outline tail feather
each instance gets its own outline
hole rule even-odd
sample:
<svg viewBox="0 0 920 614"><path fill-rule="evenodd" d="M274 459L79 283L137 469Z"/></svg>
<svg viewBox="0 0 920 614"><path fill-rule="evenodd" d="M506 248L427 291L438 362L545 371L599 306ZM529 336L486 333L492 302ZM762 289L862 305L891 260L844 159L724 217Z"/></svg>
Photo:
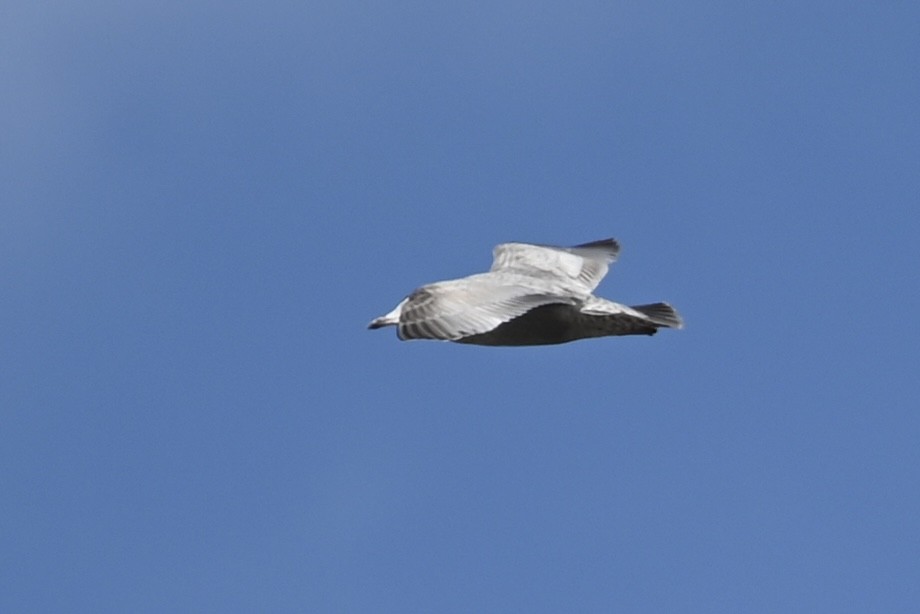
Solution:
<svg viewBox="0 0 920 614"><path fill-rule="evenodd" d="M678 329L683 328L683 320L673 307L666 303L654 303L645 305L632 306L633 309L645 315L655 324L659 326Z"/></svg>

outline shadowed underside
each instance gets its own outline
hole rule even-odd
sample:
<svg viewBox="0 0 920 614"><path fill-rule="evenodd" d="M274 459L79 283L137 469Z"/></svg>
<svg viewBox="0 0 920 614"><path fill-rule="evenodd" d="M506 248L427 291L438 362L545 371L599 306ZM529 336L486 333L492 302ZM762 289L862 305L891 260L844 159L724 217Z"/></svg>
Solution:
<svg viewBox="0 0 920 614"><path fill-rule="evenodd" d="M391 312L372 321L368 328L396 326L399 339L434 339L489 346L518 346L560 344L579 339L608 336L654 335L660 327L682 328L682 319L669 304L659 303L631 307L593 296L593 291L619 253L619 245L614 239L608 239L566 248L518 243L502 244L495 248L493 264L489 272L423 286L408 296Z"/></svg>
<svg viewBox="0 0 920 614"><path fill-rule="evenodd" d="M574 306L561 304L550 304L534 308L523 315L503 324L488 332L457 339L457 343L497 346L518 346L558 344L586 338L609 336L642 335L652 335L656 333L659 325L632 316L620 314L607 316L582 314Z"/></svg>

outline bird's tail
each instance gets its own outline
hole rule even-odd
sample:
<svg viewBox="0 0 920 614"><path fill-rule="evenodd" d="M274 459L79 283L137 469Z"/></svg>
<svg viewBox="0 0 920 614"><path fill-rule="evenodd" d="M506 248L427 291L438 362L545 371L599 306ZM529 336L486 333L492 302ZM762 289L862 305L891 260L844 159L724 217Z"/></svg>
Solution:
<svg viewBox="0 0 920 614"><path fill-rule="evenodd" d="M661 302L646 305L632 306L631 308L647 316L654 324L658 326L678 329L683 328L683 320L673 307L666 303Z"/></svg>

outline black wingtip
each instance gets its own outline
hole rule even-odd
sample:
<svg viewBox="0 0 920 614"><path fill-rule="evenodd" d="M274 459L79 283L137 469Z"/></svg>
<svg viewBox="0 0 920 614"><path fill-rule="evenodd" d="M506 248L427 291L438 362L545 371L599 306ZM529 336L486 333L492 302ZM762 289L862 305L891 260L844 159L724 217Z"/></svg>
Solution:
<svg viewBox="0 0 920 614"><path fill-rule="evenodd" d="M620 248L619 242L613 238L604 239L576 245L573 247L580 248L607 248L618 251Z"/></svg>
<svg viewBox="0 0 920 614"><path fill-rule="evenodd" d="M658 326L679 329L683 328L684 324L682 318L674 308L666 303L656 303L644 305L634 306L632 308L648 316L651 321Z"/></svg>

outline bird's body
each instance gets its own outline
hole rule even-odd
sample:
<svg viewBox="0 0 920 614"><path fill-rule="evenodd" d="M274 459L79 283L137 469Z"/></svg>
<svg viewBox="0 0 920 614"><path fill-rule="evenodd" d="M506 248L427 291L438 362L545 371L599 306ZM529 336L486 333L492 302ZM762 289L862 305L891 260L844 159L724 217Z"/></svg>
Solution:
<svg viewBox="0 0 920 614"><path fill-rule="evenodd" d="M519 243L506 243L495 247L491 271L459 279L439 282L420 287L403 300L393 311L371 322L370 328L396 325L399 339L437 339L477 345L512 346L556 344L585 338L620 335L654 334L660 327L681 328L683 322L674 309L664 303L631 307L593 296L593 291L619 254L619 245L613 238L571 247L558 247Z"/></svg>

